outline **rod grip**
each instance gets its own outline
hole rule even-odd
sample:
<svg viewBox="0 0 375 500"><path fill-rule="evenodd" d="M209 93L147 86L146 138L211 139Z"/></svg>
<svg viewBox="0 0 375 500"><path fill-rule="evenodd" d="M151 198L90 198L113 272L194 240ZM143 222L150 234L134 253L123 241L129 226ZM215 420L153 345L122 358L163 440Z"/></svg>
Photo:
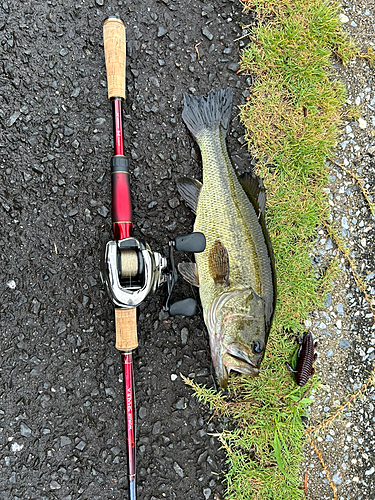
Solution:
<svg viewBox="0 0 375 500"><path fill-rule="evenodd" d="M104 21L103 30L104 48L105 56L107 77L108 95L109 99L116 97L119 97L125 99L125 80L126 58L126 42L125 27L123 22L121 19L114 17L110 17Z"/></svg>
<svg viewBox="0 0 375 500"><path fill-rule="evenodd" d="M116 347L119 351L124 352L128 352L133 350L137 348L138 344L137 333L137 326L136 307L127 309L123 308L115 308L116 341Z"/></svg>

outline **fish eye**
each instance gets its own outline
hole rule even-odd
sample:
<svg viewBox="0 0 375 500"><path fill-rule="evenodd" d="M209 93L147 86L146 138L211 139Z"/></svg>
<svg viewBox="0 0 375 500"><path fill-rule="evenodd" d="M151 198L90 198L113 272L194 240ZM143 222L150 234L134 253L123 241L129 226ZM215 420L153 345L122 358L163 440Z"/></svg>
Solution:
<svg viewBox="0 0 375 500"><path fill-rule="evenodd" d="M253 340L251 347L252 351L254 354L258 354L262 352L264 348L264 344L262 341L256 340L254 342Z"/></svg>

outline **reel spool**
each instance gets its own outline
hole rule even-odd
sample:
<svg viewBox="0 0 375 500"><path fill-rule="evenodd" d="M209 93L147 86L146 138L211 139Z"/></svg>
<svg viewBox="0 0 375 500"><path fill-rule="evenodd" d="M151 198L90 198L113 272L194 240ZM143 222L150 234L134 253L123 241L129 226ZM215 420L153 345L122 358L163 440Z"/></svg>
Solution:
<svg viewBox="0 0 375 500"><path fill-rule="evenodd" d="M167 268L167 259L157 252L152 252L149 246L144 242L131 237L115 241L110 241L106 244L101 262L101 274L102 280L106 287L108 295L117 308L133 308L139 305L151 291L155 292L162 284L167 283L168 294L164 308L170 315L193 316L196 312L196 302L192 297L181 300L171 300L172 290L178 278L177 270L174 264L174 251L182 252L197 253L204 251L206 243L204 235L200 233L191 233L187 235L178 236L169 243L169 256L170 266Z"/></svg>
<svg viewBox="0 0 375 500"><path fill-rule="evenodd" d="M150 248L147 244L132 237L119 240L107 242L101 261L101 277L110 298L115 306L121 308L137 307L146 297L151 291L155 292L158 287L165 281L164 271L167 266L167 261L157 252L152 252Z"/></svg>
<svg viewBox="0 0 375 500"><path fill-rule="evenodd" d="M121 259L120 267L121 271L120 274L122 278L133 277L137 275L139 271L139 267L138 256L135 251L121 251L120 254L120 261Z"/></svg>

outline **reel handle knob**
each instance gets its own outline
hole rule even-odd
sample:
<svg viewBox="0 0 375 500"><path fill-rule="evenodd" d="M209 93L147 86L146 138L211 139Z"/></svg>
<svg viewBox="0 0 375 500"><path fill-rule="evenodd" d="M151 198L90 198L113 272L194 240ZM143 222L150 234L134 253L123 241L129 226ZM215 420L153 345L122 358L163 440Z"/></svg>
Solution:
<svg viewBox="0 0 375 500"><path fill-rule="evenodd" d="M176 301L172 301L169 306L169 314L172 316L195 316L197 308L197 302L191 298L187 298L182 300Z"/></svg>
<svg viewBox="0 0 375 500"><path fill-rule="evenodd" d="M182 251L186 252L199 253L204 251L206 246L206 240L204 234L200 232L195 232L185 235L176 236L174 240L174 249L181 252Z"/></svg>

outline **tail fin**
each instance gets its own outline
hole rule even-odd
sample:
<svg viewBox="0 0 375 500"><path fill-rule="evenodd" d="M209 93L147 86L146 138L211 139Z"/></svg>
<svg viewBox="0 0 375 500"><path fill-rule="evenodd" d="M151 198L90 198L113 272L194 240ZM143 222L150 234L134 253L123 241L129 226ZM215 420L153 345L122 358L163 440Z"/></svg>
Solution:
<svg viewBox="0 0 375 500"><path fill-rule="evenodd" d="M225 137L228 129L230 118L232 105L233 91L230 87L225 90L223 89L218 90L214 89L209 92L207 98L202 96L197 97L189 94L184 94L182 118L195 139L198 139L202 132L206 130L211 130L220 129Z"/></svg>

